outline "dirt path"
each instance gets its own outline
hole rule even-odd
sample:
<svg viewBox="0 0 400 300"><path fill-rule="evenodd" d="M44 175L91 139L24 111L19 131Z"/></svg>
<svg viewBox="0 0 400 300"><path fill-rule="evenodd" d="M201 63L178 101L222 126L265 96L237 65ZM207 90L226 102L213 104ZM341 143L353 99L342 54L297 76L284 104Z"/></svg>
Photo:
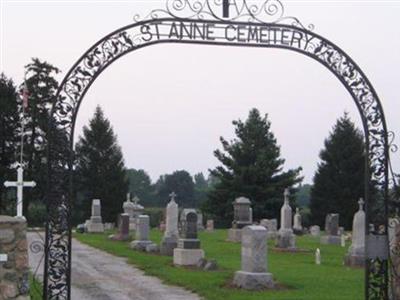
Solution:
<svg viewBox="0 0 400 300"><path fill-rule="evenodd" d="M200 297L179 287L169 286L162 283L158 278L145 275L142 271L128 264L124 258L119 258L81 243L73 238L72 247L72 300L132 300L200 300ZM29 256L30 264L33 272L41 259L43 253L36 254L30 251ZM40 240L40 237L35 233L28 233L29 244L36 240ZM38 273L39 279L42 274L42 267L40 267Z"/></svg>

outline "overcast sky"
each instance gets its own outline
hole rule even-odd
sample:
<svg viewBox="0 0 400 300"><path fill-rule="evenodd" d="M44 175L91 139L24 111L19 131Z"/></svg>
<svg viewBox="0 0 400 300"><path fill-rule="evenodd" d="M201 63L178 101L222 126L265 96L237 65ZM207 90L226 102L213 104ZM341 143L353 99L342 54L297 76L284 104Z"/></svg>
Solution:
<svg viewBox="0 0 400 300"><path fill-rule="evenodd" d="M269 115L282 155L286 159L285 168L303 167L304 182L310 182L317 166L319 152L335 121L346 110L359 127L360 119L352 99L340 82L324 67L312 59L286 50L195 45L171 45L163 44L144 48L120 59L107 69L95 82L84 99L77 120L77 137L97 106L101 105L112 124L122 149L127 167L146 169L154 181L162 174L185 168L193 174L216 166L218 162L213 156L213 150L220 148L219 135L229 139L234 137L231 121L238 118L245 119L250 109L254 107ZM107 34L132 22L134 14L146 15L151 9L164 7L164 1L87 1L67 0L37 1L1 0L0 70L20 84L25 66L33 56L47 61L61 69L60 81L77 59L93 44ZM305 25L314 23L315 31L337 44L355 60L370 79L382 101L389 128L400 137L399 80L400 58L400 1L319 1L285 1L286 15L298 17ZM400 172L400 153L395 153L393 157L395 171Z"/></svg>

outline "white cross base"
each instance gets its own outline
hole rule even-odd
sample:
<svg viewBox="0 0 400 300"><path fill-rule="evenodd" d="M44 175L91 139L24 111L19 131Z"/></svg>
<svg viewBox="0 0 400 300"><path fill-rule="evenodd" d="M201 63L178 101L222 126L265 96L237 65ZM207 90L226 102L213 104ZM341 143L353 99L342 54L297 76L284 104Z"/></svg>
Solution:
<svg viewBox="0 0 400 300"><path fill-rule="evenodd" d="M32 188L36 186L36 184L34 181L24 182L23 179L23 169L22 167L18 167L17 172L17 181L5 181L4 184L5 187L16 187L17 189L17 217L23 217L23 188L26 187L30 187Z"/></svg>
<svg viewBox="0 0 400 300"><path fill-rule="evenodd" d="M0 254L0 262L7 262L8 260L8 255L6 254Z"/></svg>

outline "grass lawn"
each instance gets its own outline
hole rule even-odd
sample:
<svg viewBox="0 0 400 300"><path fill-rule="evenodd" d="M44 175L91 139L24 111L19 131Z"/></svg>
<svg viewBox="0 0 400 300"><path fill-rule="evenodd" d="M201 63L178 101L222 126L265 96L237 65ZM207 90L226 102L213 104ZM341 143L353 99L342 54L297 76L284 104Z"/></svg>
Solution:
<svg viewBox="0 0 400 300"><path fill-rule="evenodd" d="M31 273L29 277L30 287L30 294L31 300L42 300L42 289L43 287L41 283L35 279L33 275Z"/></svg>
<svg viewBox="0 0 400 300"><path fill-rule="evenodd" d="M219 271L204 271L172 266L172 257L168 257L131 250L128 242L109 241L106 234L74 234L75 238L87 244L115 255L128 258L129 262L142 269L148 274L158 277L167 283L178 285L193 291L209 300L295 300L330 299L334 300L345 299L354 300L363 299L364 283L364 270L347 268L341 263L347 248L330 245L320 245L319 239L309 236L297 237L297 247L313 251L308 253L286 253L273 251L271 242L268 252L268 270L273 274L274 279L284 288L280 290L255 292L240 290L229 286L235 271L240 269L240 244L226 242L227 230L217 230L213 233L200 232L199 237L207 259L217 259ZM317 247L321 248L322 265L314 265L314 252ZM153 229L150 237L154 242L159 243L162 236L162 232Z"/></svg>

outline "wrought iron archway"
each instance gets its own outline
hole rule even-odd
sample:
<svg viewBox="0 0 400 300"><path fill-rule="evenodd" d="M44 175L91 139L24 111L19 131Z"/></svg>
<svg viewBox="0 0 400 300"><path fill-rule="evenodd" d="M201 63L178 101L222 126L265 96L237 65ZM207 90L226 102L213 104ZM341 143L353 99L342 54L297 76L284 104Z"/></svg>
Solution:
<svg viewBox="0 0 400 300"><path fill-rule="evenodd" d="M358 109L362 120L366 142L367 164L365 197L367 217L367 224L375 224L367 227L366 246L367 253L365 294L367 299L388 299L389 267L388 259L389 255L387 233L389 170L389 148L388 133L382 106L375 90L365 75L355 62L340 48L325 38L313 32L313 26L305 28L297 18L284 16L283 6L279 0L267 0L259 4L243 0L167 0L165 9L155 10L141 22L136 15L134 23L110 33L92 46L71 68L61 83L52 109L49 142L49 181L47 198L48 216L46 231L44 293L46 299L70 299L71 249L70 205L72 197L72 174L74 127L80 104L91 85L106 68L119 58L133 51L155 44L170 43L277 48L291 50L307 56L321 63L337 77L351 95ZM371 196L368 187L371 183L378 188L378 195Z"/></svg>

